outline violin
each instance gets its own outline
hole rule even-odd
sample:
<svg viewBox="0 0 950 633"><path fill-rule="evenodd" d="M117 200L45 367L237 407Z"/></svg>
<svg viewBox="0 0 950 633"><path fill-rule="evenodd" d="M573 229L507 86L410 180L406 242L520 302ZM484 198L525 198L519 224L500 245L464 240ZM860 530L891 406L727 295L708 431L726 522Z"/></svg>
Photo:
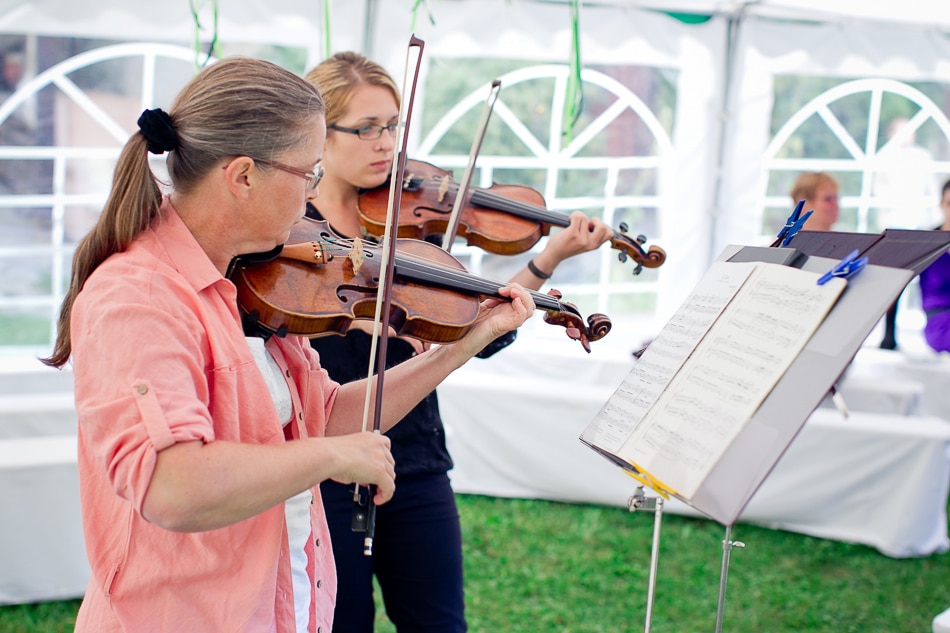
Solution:
<svg viewBox="0 0 950 633"><path fill-rule="evenodd" d="M338 236L325 221L305 217L295 224L286 245L270 260L238 258L229 275L237 290L238 302L247 318L271 333L311 337L326 333L344 334L354 319L374 319L382 258L379 246ZM435 343L449 343L461 339L475 322L481 300L487 298L508 299L497 292L507 285L470 275L456 258L431 243L412 239L396 239L389 325L400 335ZM590 353L590 342L603 338L612 327L607 315L593 314L585 321L574 305L561 301L559 291L551 290L546 294L531 292L537 308L544 311L544 322L564 327L569 337L579 342Z"/></svg>
<svg viewBox="0 0 950 633"><path fill-rule="evenodd" d="M488 189L471 187L461 208L457 236L466 238L468 244L496 254L511 255L525 252L551 231L551 226L566 227L571 223L568 215L547 210L543 196L537 191L527 186L494 184ZM431 235L441 235L446 231L458 190L458 184L453 181L450 173L424 161L408 159L401 189L401 203L397 236L422 240ZM646 237L642 235L632 238L626 234L628 227L623 222L610 239L612 248L619 250L618 258L624 263L631 256L636 263L634 274L639 274L643 267L654 268L661 266L666 258L665 250L655 245L644 251ZM378 236L384 234L390 188L387 183L375 188L361 191L359 199L359 219L369 235Z"/></svg>

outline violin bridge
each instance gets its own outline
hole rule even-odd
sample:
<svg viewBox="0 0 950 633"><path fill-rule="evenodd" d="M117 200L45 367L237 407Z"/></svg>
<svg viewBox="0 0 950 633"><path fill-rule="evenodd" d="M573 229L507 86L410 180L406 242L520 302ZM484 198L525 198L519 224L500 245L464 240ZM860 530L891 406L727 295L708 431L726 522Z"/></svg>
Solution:
<svg viewBox="0 0 950 633"><path fill-rule="evenodd" d="M354 275L359 273L365 259L365 252L360 238L355 238L348 254L348 258L349 258L353 267Z"/></svg>
<svg viewBox="0 0 950 633"><path fill-rule="evenodd" d="M438 191L438 195L437 199L439 203L443 202L446 194L447 194L451 181L451 175L442 177Z"/></svg>

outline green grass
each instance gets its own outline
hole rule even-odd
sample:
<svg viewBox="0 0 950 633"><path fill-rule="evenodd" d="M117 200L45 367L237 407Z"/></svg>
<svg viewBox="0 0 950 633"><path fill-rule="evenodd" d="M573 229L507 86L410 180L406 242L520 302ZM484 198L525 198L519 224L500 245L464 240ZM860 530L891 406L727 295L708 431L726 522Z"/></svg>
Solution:
<svg viewBox="0 0 950 633"><path fill-rule="evenodd" d="M464 535L467 613L472 632L538 633L643 632L653 526L653 513L631 513L619 508L459 495ZM931 633L931 618L950 606L950 555L940 554L925 558L891 559L870 548L739 524L730 535L747 546L732 549L722 631L730 633ZM715 630L724 527L715 523L666 513L663 518L651 633L711 633ZM35 605L0 607L0 630L5 633L70 632L79 600ZM379 613L377 632L390 633L395 629Z"/></svg>
<svg viewBox="0 0 950 633"><path fill-rule="evenodd" d="M50 322L48 318L25 314L18 314L0 313L0 346L37 345L48 345L50 337Z"/></svg>

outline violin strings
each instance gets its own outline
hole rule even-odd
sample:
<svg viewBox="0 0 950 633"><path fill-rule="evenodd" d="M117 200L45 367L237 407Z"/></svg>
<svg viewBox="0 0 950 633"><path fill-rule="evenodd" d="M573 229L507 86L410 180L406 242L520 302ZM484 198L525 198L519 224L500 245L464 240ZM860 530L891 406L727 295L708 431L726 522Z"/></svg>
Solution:
<svg viewBox="0 0 950 633"><path fill-rule="evenodd" d="M470 290L482 294L496 296L498 291L504 284L473 275L464 270L457 269L432 261L397 252L396 257L397 276L441 285L450 289L457 288ZM552 311L577 313L576 309L569 304L562 303L557 299L549 295L535 291L529 291L538 308ZM331 247L326 250L332 254L348 252L353 241L349 239L327 240ZM373 246L365 252L368 257L372 257L373 249L378 247Z"/></svg>

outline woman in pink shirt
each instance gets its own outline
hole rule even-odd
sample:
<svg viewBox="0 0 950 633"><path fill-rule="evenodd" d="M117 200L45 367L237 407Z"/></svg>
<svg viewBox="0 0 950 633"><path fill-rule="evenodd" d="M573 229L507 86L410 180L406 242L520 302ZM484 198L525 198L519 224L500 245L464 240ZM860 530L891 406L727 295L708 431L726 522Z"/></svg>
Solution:
<svg viewBox="0 0 950 633"><path fill-rule="evenodd" d="M294 337L246 338L228 269L237 255L269 251L282 243L317 193L326 128L322 98L308 82L268 62L229 57L201 71L183 90L169 111L147 110L120 155L110 195L96 227L78 244L54 352L45 362L58 367L72 360L78 417L80 489L85 539L92 575L76 624L76 631L305 632L330 631L337 581L317 484L324 480L377 485L376 503L383 504L394 494L394 472L388 437L360 430L366 381L340 386L328 378L307 341ZM502 291L511 301L491 302L464 339L423 354L387 372L382 429L390 428L452 371L500 335L520 326L535 310L530 295L517 285ZM166 153L172 191L164 196L148 162L147 153Z"/></svg>

